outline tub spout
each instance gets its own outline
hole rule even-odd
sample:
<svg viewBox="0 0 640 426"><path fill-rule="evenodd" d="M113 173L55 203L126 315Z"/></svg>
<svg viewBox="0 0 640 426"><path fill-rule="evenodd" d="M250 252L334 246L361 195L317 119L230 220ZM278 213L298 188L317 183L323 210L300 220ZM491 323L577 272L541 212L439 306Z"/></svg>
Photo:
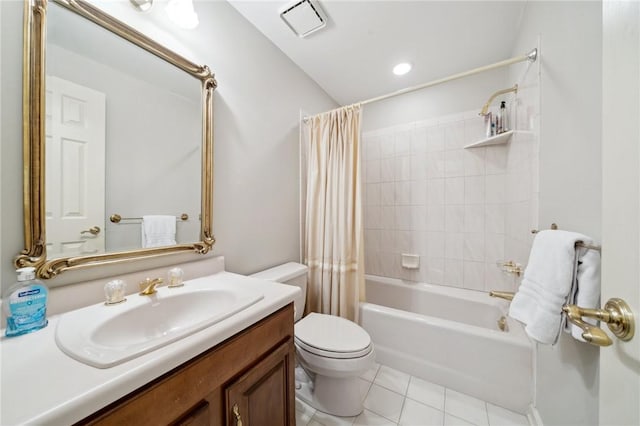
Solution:
<svg viewBox="0 0 640 426"><path fill-rule="evenodd" d="M500 298L511 301L514 297L515 293L513 292L494 291L490 291L489 296L493 297Z"/></svg>

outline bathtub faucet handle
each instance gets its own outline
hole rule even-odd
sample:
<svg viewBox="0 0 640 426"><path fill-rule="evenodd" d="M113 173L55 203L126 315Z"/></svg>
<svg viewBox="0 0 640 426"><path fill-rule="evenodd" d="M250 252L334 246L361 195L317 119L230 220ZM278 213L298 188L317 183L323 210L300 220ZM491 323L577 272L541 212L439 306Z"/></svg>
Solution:
<svg viewBox="0 0 640 426"><path fill-rule="evenodd" d="M515 293L514 292L494 291L490 291L489 296L503 299L511 301L514 297Z"/></svg>

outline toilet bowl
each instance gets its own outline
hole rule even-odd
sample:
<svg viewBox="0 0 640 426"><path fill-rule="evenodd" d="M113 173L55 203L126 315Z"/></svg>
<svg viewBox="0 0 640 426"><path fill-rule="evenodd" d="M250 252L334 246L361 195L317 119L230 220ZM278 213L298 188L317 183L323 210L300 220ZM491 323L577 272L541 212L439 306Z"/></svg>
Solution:
<svg viewBox="0 0 640 426"><path fill-rule="evenodd" d="M371 368L375 360L375 352L369 334L356 323L340 317L325 314L311 313L302 319L306 297L307 266L291 262L251 275L257 278L298 286L302 289L302 295L294 301L295 313L294 341L296 350L296 396L316 409L337 416L354 416L363 412L363 396L360 390L359 376Z"/></svg>

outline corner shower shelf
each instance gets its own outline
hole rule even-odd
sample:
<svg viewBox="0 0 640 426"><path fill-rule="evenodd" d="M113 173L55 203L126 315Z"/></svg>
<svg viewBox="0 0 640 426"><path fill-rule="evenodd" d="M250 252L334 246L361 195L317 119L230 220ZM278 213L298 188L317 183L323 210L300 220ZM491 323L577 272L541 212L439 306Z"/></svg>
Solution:
<svg viewBox="0 0 640 426"><path fill-rule="evenodd" d="M514 131L511 130L488 138L486 138L478 141L464 146L465 149L492 145L505 144L509 141Z"/></svg>

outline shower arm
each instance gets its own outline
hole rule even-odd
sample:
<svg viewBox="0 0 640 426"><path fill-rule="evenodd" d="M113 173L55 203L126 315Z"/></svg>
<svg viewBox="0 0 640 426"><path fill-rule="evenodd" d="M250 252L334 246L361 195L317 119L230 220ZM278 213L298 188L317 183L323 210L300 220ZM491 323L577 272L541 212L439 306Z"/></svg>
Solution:
<svg viewBox="0 0 640 426"><path fill-rule="evenodd" d="M479 114L479 115L484 116L488 115L488 109L491 103L497 96L512 92L516 93L517 95L518 88L518 84L513 85L515 86L509 88L500 90L491 95L491 96L488 101L484 104Z"/></svg>

